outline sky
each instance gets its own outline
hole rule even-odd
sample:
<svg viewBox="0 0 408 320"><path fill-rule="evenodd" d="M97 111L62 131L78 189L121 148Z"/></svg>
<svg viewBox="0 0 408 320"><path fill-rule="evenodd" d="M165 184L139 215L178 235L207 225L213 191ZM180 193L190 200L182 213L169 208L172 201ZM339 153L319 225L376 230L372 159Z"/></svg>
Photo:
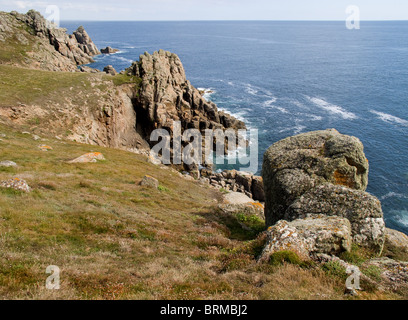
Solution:
<svg viewBox="0 0 408 320"><path fill-rule="evenodd" d="M408 0L114 0L54 0L28 1L0 0L0 11L17 11L25 13L30 9L40 11L45 17L57 12L53 9L58 8L60 20L196 20L346 20L350 15L345 9L351 5L358 7L361 20L408 20Z"/></svg>

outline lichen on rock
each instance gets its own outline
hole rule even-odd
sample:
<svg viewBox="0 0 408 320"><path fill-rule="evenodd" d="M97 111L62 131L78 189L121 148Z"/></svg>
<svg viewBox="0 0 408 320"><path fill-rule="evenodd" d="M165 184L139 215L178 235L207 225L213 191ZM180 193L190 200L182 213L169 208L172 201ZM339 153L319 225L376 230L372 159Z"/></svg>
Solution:
<svg viewBox="0 0 408 320"><path fill-rule="evenodd" d="M377 254L381 253L383 249L385 236L385 226L380 200L364 191L367 189L369 165L364 153L364 146L358 138L340 134L336 129L311 132L284 139L271 146L264 155L263 170L263 175L265 195L265 214L267 226L272 226L280 220L295 221L317 215L333 216L347 219L351 225L351 233L353 242L360 246L367 247Z"/></svg>

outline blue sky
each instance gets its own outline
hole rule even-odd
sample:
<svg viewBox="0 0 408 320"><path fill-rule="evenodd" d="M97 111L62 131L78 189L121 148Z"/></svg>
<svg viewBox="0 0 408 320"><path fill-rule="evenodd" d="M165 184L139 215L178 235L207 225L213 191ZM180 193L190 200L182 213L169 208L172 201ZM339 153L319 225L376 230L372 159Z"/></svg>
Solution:
<svg viewBox="0 0 408 320"><path fill-rule="evenodd" d="M58 5L61 20L343 20L347 19L346 8L350 5L358 6L360 10L361 20L408 20L408 0L132 0L101 0L97 1L85 0L21 0L17 1L11 0L0 0L0 11L10 11L14 10L25 13L32 7L45 15L46 7L50 5Z"/></svg>

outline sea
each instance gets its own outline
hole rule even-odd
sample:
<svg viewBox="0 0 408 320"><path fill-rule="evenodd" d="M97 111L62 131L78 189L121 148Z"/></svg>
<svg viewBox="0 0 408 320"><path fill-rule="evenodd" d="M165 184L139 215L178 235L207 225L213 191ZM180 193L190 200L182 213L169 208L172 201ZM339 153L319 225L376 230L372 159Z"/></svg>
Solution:
<svg viewBox="0 0 408 320"><path fill-rule="evenodd" d="M361 22L360 29L349 30L344 22L274 21L191 21L169 22L107 22L69 21L61 23L71 34L79 25L83 25L99 49L108 46L121 50L115 54L98 56L91 66L102 70L105 65L113 65L116 70L124 70L144 52L152 52L162 49L176 53L183 63L187 77L195 87L207 90L206 98L216 103L219 108L245 121L248 128L258 129L259 139L259 159L258 174L262 168L262 156L269 146L286 137L310 131L334 128L344 134L356 136L363 142L370 167L368 191L381 200L387 226L408 234L408 21Z"/></svg>

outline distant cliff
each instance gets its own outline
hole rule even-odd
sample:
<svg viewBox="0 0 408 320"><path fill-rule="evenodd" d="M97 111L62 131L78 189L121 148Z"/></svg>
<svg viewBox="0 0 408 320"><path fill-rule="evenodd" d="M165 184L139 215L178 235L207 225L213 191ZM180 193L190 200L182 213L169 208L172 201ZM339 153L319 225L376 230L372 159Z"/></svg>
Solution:
<svg viewBox="0 0 408 320"><path fill-rule="evenodd" d="M66 29L56 27L34 10L29 10L26 15L15 12L8 13L0 12L0 42L6 43L9 47L8 54L0 56L1 63L19 64L26 67L54 71L76 71L78 65L90 63L94 61L92 57L101 53L100 52L82 26L80 27L71 35L67 35Z"/></svg>

